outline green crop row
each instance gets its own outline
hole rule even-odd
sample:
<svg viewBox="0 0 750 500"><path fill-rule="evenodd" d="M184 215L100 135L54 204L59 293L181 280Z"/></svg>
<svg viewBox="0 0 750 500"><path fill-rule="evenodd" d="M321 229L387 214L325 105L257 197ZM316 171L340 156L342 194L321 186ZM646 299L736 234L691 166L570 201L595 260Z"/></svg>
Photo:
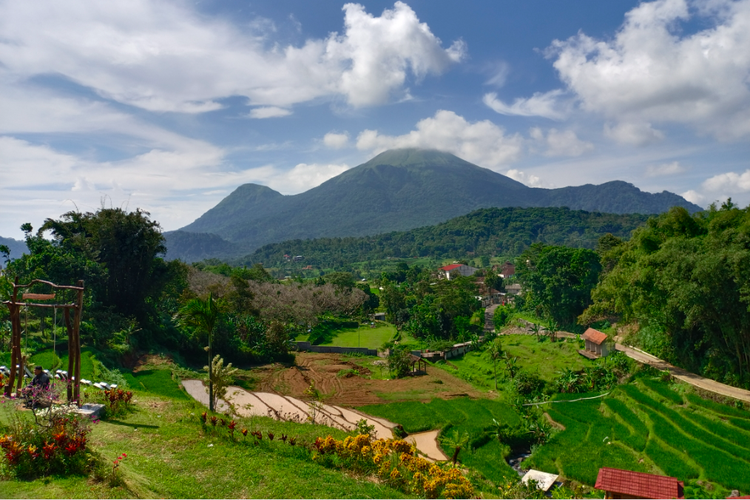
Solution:
<svg viewBox="0 0 750 500"><path fill-rule="evenodd" d="M699 471L688 463L684 454L678 453L659 440L653 438L649 440L645 450L646 455L667 475L684 480L699 477Z"/></svg>
<svg viewBox="0 0 750 500"><path fill-rule="evenodd" d="M664 383L655 381L644 377L641 381L648 389L654 392L668 400L676 404L680 405L684 403L684 401L681 395L675 391L666 386Z"/></svg>
<svg viewBox="0 0 750 500"><path fill-rule="evenodd" d="M732 407L727 405L704 399L695 394L687 394L686 397L691 404L705 408L719 414L736 417L750 421L750 412L746 410Z"/></svg>
<svg viewBox="0 0 750 500"><path fill-rule="evenodd" d="M629 425L634 429L635 433L646 438L649 436L649 431L645 424L641 420L623 401L615 398L608 398L603 401L610 409L612 411L618 415Z"/></svg>

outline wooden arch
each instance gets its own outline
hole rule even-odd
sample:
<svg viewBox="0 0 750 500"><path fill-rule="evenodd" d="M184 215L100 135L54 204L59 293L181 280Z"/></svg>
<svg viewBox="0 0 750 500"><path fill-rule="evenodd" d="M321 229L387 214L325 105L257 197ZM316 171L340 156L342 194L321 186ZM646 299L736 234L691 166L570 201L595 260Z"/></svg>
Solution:
<svg viewBox="0 0 750 500"><path fill-rule="evenodd" d="M57 285L48 281L40 280L34 280L24 285L19 285L17 277L14 282L11 300L4 302L10 310L12 332L11 341L11 358L10 375L8 383L4 389L4 394L10 397L15 383L17 394L20 390L23 383L24 362L21 351L21 307L57 308L64 309L64 321L68 335L68 367L67 394L68 402L74 401L80 403L80 326L83 304L84 287L82 279L78 281L76 286ZM75 290L76 301L69 303L39 303L34 301L55 299L56 294L22 293L21 302L17 301L19 292L39 283L50 286L53 290ZM71 319L71 310L74 316Z"/></svg>

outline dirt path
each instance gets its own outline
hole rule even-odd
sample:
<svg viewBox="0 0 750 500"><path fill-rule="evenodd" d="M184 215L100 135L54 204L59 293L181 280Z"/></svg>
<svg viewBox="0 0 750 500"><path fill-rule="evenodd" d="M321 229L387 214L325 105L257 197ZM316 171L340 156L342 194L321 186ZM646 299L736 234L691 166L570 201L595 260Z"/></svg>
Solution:
<svg viewBox="0 0 750 500"><path fill-rule="evenodd" d="M296 398L263 392L251 392L237 386L229 386L227 400L234 406L236 413L243 417L260 416L268 416L274 419L292 421L301 423L314 421L316 423L349 432L355 430L359 420L365 419L367 424L375 427L374 438L393 438L393 429L398 425L384 419L370 416L355 410L326 404L312 405ZM438 446L437 439L438 430L407 436L408 443L414 441L416 448L431 461L447 459ZM189 394L204 405L208 406L208 396L203 382L199 380L184 380L183 385ZM219 411L229 411L229 405L224 401L219 401Z"/></svg>
<svg viewBox="0 0 750 500"><path fill-rule="evenodd" d="M669 370L670 374L676 378L703 390L730 397L750 403L750 391L730 386L698 375L672 365L641 350L620 344L616 344L616 349L623 352L629 357L637 361L651 366L660 370Z"/></svg>
<svg viewBox="0 0 750 500"><path fill-rule="evenodd" d="M494 331L494 315L495 311L499 306L499 304L493 304L485 309L485 315L484 332L490 332Z"/></svg>

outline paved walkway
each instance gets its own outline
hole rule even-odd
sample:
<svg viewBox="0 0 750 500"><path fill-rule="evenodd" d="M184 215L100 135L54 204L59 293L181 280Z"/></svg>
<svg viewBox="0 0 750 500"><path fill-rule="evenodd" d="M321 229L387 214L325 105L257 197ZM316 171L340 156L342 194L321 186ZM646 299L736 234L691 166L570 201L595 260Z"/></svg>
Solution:
<svg viewBox="0 0 750 500"><path fill-rule="evenodd" d="M730 397L750 403L750 391L730 386L698 375L672 365L656 357L638 349L617 343L616 349L623 352L629 357L637 361L654 367L660 370L669 370L670 374L678 379L703 390Z"/></svg>
<svg viewBox="0 0 750 500"><path fill-rule="evenodd" d="M398 425L381 418L370 416L353 409L333 405L321 404L313 406L296 398L263 392L252 392L236 386L229 386L227 392L227 400L232 403L237 414L244 417L257 416L268 416L275 419L302 423L313 421L318 424L340 429L348 432L356 429L358 420L365 419L367 424L375 427L374 438L393 438L393 429ZM448 459L438 446L437 439L438 431L429 431L422 433L410 434L405 440L413 443L425 458L431 461L443 461ZM188 393L199 402L208 406L208 395L202 380L183 380L182 383ZM226 402L219 400L217 410L224 413L230 409Z"/></svg>

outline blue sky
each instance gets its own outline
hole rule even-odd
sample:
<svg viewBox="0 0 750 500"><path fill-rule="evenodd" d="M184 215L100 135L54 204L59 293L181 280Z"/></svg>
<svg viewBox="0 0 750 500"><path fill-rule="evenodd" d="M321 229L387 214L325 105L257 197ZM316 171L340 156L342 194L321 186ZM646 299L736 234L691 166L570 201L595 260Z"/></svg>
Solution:
<svg viewBox="0 0 750 500"><path fill-rule="evenodd" d="M622 179L650 192L669 190L703 206L730 196L743 206L750 204L750 0L566 1L478 1L461 3L436 0L343 2L290 0L268 2L139 0L39 0L32 2L0 0L0 236L21 238L20 225L29 221L37 228L43 220L71 210L92 211L103 205L145 209L169 231L190 223L241 184L254 181L289 195L305 191L391 147L435 147L533 186L558 187Z"/></svg>

